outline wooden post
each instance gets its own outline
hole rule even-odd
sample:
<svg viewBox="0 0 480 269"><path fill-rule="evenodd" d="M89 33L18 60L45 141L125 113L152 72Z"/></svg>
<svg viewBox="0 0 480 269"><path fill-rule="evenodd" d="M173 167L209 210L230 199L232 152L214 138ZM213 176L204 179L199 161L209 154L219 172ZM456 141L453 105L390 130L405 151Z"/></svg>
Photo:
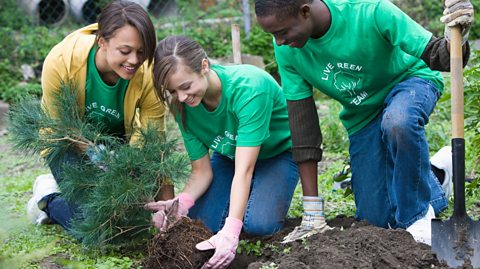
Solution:
<svg viewBox="0 0 480 269"><path fill-rule="evenodd" d="M233 56L233 62L236 64L241 64L242 62L241 57L240 38L240 28L238 24L232 24L231 27L232 42Z"/></svg>

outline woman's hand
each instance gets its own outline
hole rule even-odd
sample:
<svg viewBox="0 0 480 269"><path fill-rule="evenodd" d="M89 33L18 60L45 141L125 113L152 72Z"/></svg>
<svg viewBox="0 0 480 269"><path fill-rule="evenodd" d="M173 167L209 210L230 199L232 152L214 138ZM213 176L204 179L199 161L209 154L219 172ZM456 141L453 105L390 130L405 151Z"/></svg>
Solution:
<svg viewBox="0 0 480 269"><path fill-rule="evenodd" d="M189 210L194 204L194 199L187 193L183 192L173 199L168 200L164 201L152 202L145 205L145 209L152 210L150 211L155 212L152 217L152 221L155 227L161 230L161 231L165 231L169 228L175 223L183 216L187 216Z"/></svg>
<svg viewBox="0 0 480 269"><path fill-rule="evenodd" d="M238 245L239 237L243 224L241 220L235 218L227 217L224 227L215 235L209 239L201 242L196 245L196 248L201 251L206 250L215 249L215 253L202 267L202 269L211 268L220 269L227 268L234 259L235 258L236 250Z"/></svg>

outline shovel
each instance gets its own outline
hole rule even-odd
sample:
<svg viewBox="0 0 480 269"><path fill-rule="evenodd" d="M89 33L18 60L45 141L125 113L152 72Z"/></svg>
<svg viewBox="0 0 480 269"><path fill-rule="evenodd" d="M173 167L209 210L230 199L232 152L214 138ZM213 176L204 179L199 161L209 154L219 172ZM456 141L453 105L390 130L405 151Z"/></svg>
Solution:
<svg viewBox="0 0 480 269"><path fill-rule="evenodd" d="M464 129L463 81L462 46L462 38L460 26L451 28L450 52L451 58L451 91L452 139L453 172L454 190L454 208L453 215L443 223L440 219L432 219L432 250L436 254L438 259L446 261L450 267L458 267L470 263L475 268L480 268L480 222L472 220L466 213L465 200L465 152Z"/></svg>

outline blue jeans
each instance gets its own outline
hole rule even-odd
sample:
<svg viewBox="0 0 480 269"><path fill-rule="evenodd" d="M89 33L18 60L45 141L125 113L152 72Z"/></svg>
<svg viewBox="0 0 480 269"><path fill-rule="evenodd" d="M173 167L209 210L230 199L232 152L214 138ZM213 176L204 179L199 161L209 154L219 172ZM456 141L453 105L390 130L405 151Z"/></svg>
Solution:
<svg viewBox="0 0 480 269"><path fill-rule="evenodd" d="M430 203L437 214L447 207L448 202L439 182L430 168L428 143L425 136L424 129L440 95L438 89L429 81L415 77L411 77L396 85L387 96L384 101L384 110L364 128L349 137L352 178L351 180L357 209L356 214L357 219L365 220L374 225L381 227L406 228L425 215Z"/></svg>
<svg viewBox="0 0 480 269"><path fill-rule="evenodd" d="M243 230L247 233L255 235L269 235L278 231L283 227L286 215L292 199L295 188L298 182L299 176L298 168L292 158L291 152L286 152L269 159L262 160L258 160L253 174L249 197L246 208L243 221ZM216 233L222 228L228 215L231 189L232 182L235 170L235 163L229 158L214 152L211 159L211 163L213 172L213 180L207 191L196 201L194 206L189 211L189 216L194 219L200 219L211 230Z"/></svg>
<svg viewBox="0 0 480 269"><path fill-rule="evenodd" d="M71 221L75 214L78 214L79 210L77 205L68 202L57 193L53 193L42 198L42 201L47 201L47 206L43 210L52 221L53 223L58 224L66 230L70 230L71 226ZM81 162L82 158L80 155L72 151L66 152L63 158L57 161L50 163L50 167L52 174L59 185L63 180L63 165L67 163L70 164L75 164Z"/></svg>

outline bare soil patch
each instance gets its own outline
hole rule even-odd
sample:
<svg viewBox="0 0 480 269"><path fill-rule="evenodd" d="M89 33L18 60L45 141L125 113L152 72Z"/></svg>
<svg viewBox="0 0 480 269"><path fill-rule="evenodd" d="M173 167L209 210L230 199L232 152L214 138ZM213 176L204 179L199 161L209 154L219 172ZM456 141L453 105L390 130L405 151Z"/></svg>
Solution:
<svg viewBox="0 0 480 269"><path fill-rule="evenodd" d="M415 242L412 236L403 229L384 229L376 227L364 222L359 222L350 217L339 216L328 223L336 229L288 244L281 244L282 238L287 234L299 223L300 219L288 220L285 229L273 236L260 238L247 236L242 234L241 239L247 239L253 242L261 239L263 248L261 256L238 254L229 268L234 269L240 268L257 269L273 263L280 269L333 268L397 268L420 269L429 268L442 269L451 268L444 262L440 262L431 250L430 246ZM157 235L150 246L149 265L145 264L147 268L199 268L213 253L200 252L195 249L195 244L212 236L199 222L182 222L175 229L171 229L168 233ZM474 267L465 264L462 268L469 269Z"/></svg>
<svg viewBox="0 0 480 269"><path fill-rule="evenodd" d="M200 242L209 239L213 234L201 223L197 221L193 221L188 218L183 218L166 232L159 232L150 242L148 252L148 256L143 263L143 267L147 269L166 269L201 268L204 263L213 255L213 251L205 251L203 252L196 250L195 245Z"/></svg>

